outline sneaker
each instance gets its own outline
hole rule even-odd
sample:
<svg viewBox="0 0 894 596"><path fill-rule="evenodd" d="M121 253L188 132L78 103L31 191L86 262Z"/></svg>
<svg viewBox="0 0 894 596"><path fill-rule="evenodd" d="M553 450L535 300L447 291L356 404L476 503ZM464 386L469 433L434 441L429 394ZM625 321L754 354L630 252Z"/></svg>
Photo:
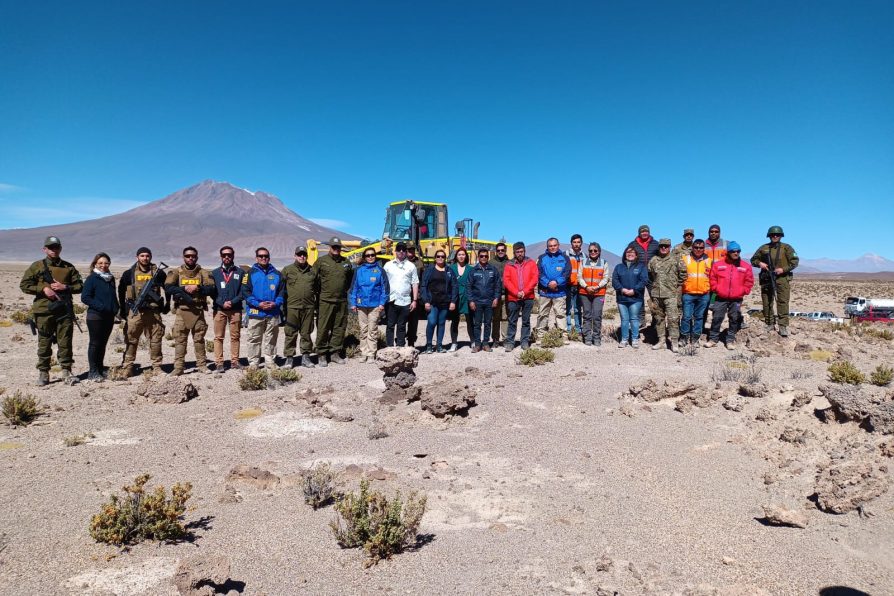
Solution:
<svg viewBox="0 0 894 596"><path fill-rule="evenodd" d="M528 350L529 348L530 347L528 342L522 341L520 347L523 350Z"/></svg>
<svg viewBox="0 0 894 596"><path fill-rule="evenodd" d="M284 368L293 368L294 366L294 358L292 357L286 357L285 360L284 365L283 363Z"/></svg>
<svg viewBox="0 0 894 596"><path fill-rule="evenodd" d="M488 344L484 344L482 347L483 351L486 352L491 352L491 346Z"/></svg>
<svg viewBox="0 0 894 596"><path fill-rule="evenodd" d="M788 328L783 326L780 326L778 332L781 337L788 337L789 335Z"/></svg>
<svg viewBox="0 0 894 596"><path fill-rule="evenodd" d="M766 326L766 330L769 332L771 332L775 330L775 329L774 325L770 324L767 324Z"/></svg>
<svg viewBox="0 0 894 596"><path fill-rule="evenodd" d="M736 349L736 345L734 341L727 341L725 345L726 349L732 351Z"/></svg>
<svg viewBox="0 0 894 596"><path fill-rule="evenodd" d="M309 355L304 355L303 357L302 355L301 365L306 368L315 368L316 366L311 360Z"/></svg>
<svg viewBox="0 0 894 596"><path fill-rule="evenodd" d="M639 340L633 340L631 343L631 347L634 349L638 349L639 347Z"/></svg>
<svg viewBox="0 0 894 596"><path fill-rule="evenodd" d="M222 364L220 365L215 365L214 373L219 375L225 373L225 369L223 365Z"/></svg>
<svg viewBox="0 0 894 596"><path fill-rule="evenodd" d="M433 354L434 352L434 348L430 345L428 345L425 347L424 354Z"/></svg>
<svg viewBox="0 0 894 596"><path fill-rule="evenodd" d="M622 341L618 343L618 347L619 349L623 349L627 347L627 342L623 341Z"/></svg>
<svg viewBox="0 0 894 596"><path fill-rule="evenodd" d="M39 371L39 375L37 383L38 386L45 386L49 384L49 371Z"/></svg>
<svg viewBox="0 0 894 596"><path fill-rule="evenodd" d="M456 343L452 343L449 349L449 352L456 352L458 349L458 344Z"/></svg>
<svg viewBox="0 0 894 596"><path fill-rule="evenodd" d="M438 346L436 351L440 354L444 353L448 353L448 350L442 346Z"/></svg>
<svg viewBox="0 0 894 596"><path fill-rule="evenodd" d="M514 346L514 342L506 342L504 348L505 352L510 352L513 350Z"/></svg>
<svg viewBox="0 0 894 596"><path fill-rule="evenodd" d="M330 356L330 362L337 364L346 364L346 360L336 353L335 353Z"/></svg>
<svg viewBox="0 0 894 596"><path fill-rule="evenodd" d="M328 367L328 361L327 361L325 356L320 356L319 361L317 365L319 367L325 368Z"/></svg>
<svg viewBox="0 0 894 596"><path fill-rule="evenodd" d="M103 382L105 380L101 373L93 371L88 374L87 380L99 383Z"/></svg>
<svg viewBox="0 0 894 596"><path fill-rule="evenodd" d="M233 361L232 363L231 361L230 369L233 370L243 370L244 366L238 361Z"/></svg>
<svg viewBox="0 0 894 596"><path fill-rule="evenodd" d="M705 342L704 345L705 348L712 348L717 345L717 342L708 340L710 341Z"/></svg>
<svg viewBox="0 0 894 596"><path fill-rule="evenodd" d="M479 352L480 349L478 345L476 344L474 345L472 345L471 350L472 353L476 353Z"/></svg>

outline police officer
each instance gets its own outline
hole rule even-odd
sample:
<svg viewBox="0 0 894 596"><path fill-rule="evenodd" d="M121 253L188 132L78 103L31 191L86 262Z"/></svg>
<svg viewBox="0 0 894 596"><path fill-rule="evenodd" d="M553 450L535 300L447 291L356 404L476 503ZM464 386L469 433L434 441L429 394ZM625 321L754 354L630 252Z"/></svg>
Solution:
<svg viewBox="0 0 894 596"><path fill-rule="evenodd" d="M165 283L165 291L172 296L175 307L176 318L172 334L175 341L175 360L172 375L178 376L183 374L188 340L191 333L193 337L197 371L204 373L211 373L207 366L205 336L208 329L204 314L207 309L207 297L213 295L214 283L211 275L198 264L198 252L196 248L189 246L183 249L184 264L168 273Z"/></svg>
<svg viewBox="0 0 894 596"><path fill-rule="evenodd" d="M294 263L284 267L281 273L285 286L286 321L284 355L286 358L285 367L292 367L298 364L294 357L296 356L296 344L300 335L300 349L301 353L300 364L305 367L314 368L315 366L311 359L314 349L311 337L314 327L314 319L316 300L315 286L316 282L316 271L308 264L308 253L306 247L300 246L295 249L295 259Z"/></svg>
<svg viewBox="0 0 894 596"><path fill-rule="evenodd" d="M780 241L784 234L783 229L779 226L772 226L768 229L767 236L771 241L760 246L751 258L751 265L760 268L759 280L760 284L764 319L769 331L774 329L774 321L773 308L775 302L779 336L788 337L790 288L790 281L792 277L792 271L799 265L799 258L792 246Z"/></svg>
<svg viewBox="0 0 894 596"><path fill-rule="evenodd" d="M48 385L53 340L57 342L57 358L62 370L62 380L67 381L72 379L73 354L72 350L73 332L75 319L72 302L72 295L82 292L83 283L80 274L74 266L60 258L62 247L58 237L48 236L45 240L43 251L46 258L34 262L24 273L19 288L25 293L35 296L31 310L33 320L38 332L38 386Z"/></svg>
<svg viewBox="0 0 894 596"><path fill-rule="evenodd" d="M125 322L125 333L126 347L121 369L126 377L131 376L140 338L145 333L149 339L149 352L154 372L160 373L162 362L162 341L164 334L162 315L168 313L168 307L162 294L162 290L165 279L164 273L152 262L152 251L146 247L140 247L136 254L137 260L132 267L123 273L118 287L119 315ZM146 284L153 284L137 313L132 313L132 307Z"/></svg>
<svg viewBox="0 0 894 596"><path fill-rule="evenodd" d="M329 240L329 253L317 259L313 267L317 277L319 309L317 324L317 353L319 357L319 365L323 367L328 366L329 361L343 365L346 361L341 355L347 323L348 301L347 296L353 276L353 269L351 263L341 255L342 244L338 236Z"/></svg>

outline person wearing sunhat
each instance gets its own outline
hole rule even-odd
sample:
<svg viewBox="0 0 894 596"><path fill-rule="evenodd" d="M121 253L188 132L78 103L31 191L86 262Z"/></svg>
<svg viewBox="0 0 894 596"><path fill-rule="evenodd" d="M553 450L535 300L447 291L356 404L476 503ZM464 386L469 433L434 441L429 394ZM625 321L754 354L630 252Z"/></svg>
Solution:
<svg viewBox="0 0 894 596"><path fill-rule="evenodd" d="M284 355L286 359L285 367L297 366L299 362L296 358L296 345L300 334L300 365L311 369L316 365L310 360L315 348L311 337L314 327L314 318L316 303L316 287L317 279L315 270L308 262L308 252L305 246L298 246L295 250L295 262L283 268L282 275L285 285L285 336Z"/></svg>
<svg viewBox="0 0 894 596"><path fill-rule="evenodd" d="M318 298L319 302L317 324L317 344L316 349L319 359L319 366L326 367L329 362L340 364L347 363L342 355L348 312L348 294L353 278L353 266L341 253L342 243L338 237L333 237L328 242L329 252L315 261L313 268L317 278Z"/></svg>
<svg viewBox="0 0 894 596"><path fill-rule="evenodd" d="M81 275L72 264L60 258L62 247L60 239L54 235L45 238L43 251L46 257L32 263L24 273L19 288L25 293L35 297L30 311L38 334L38 386L48 385L53 342L57 343L57 359L62 371L62 379L67 382L72 380L72 367L74 363L72 346L75 317L71 303L72 295L81 293L83 286Z"/></svg>

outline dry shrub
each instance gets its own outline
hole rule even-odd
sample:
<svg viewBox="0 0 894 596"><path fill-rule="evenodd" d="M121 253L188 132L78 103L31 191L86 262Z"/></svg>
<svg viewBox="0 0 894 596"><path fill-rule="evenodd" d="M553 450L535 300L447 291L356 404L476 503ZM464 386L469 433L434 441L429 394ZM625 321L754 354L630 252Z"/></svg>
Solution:
<svg viewBox="0 0 894 596"><path fill-rule="evenodd" d="M542 348L556 348L564 346L564 340L562 331L554 328L549 330L545 333L544 333L540 339L540 344Z"/></svg>
<svg viewBox="0 0 894 596"><path fill-rule="evenodd" d="M426 508L426 497L413 492L402 502L400 491L390 500L377 491L370 492L368 480L362 479L360 483L360 494L349 493L336 502L335 509L338 515L330 524L337 541L344 548L352 548L363 547L369 557L364 566L369 566L400 552L415 542L419 524Z"/></svg>
<svg viewBox="0 0 894 596"><path fill-rule="evenodd" d="M888 329L883 329L869 325L865 325L862 329L862 334L871 337L884 340L890 340L894 339L894 332Z"/></svg>
<svg viewBox="0 0 894 596"><path fill-rule="evenodd" d="M0 320L0 327L11 327L14 323L10 320Z"/></svg>
<svg viewBox="0 0 894 596"><path fill-rule="evenodd" d="M88 439L95 438L95 434L89 432L83 434L75 435L68 437L63 438L63 442L66 447L70 447L79 446L85 444Z"/></svg>
<svg viewBox="0 0 894 596"><path fill-rule="evenodd" d="M612 307L604 310L602 316L603 320L613 320L618 318L619 312L618 308Z"/></svg>
<svg viewBox="0 0 894 596"><path fill-rule="evenodd" d="M30 311L23 309L19 309L12 312L9 319L15 323L26 324L30 318Z"/></svg>
<svg viewBox="0 0 894 596"><path fill-rule="evenodd" d="M321 462L304 472L303 479L303 490L305 502L316 510L332 501L334 491L333 486L334 475L328 462Z"/></svg>
<svg viewBox="0 0 894 596"><path fill-rule="evenodd" d="M571 330L568 334L568 338L570 342L582 342L582 337L580 333L575 326Z"/></svg>
<svg viewBox="0 0 894 596"><path fill-rule="evenodd" d="M73 304L73 310L76 316L85 313L88 309L89 308L85 305L81 304Z"/></svg>
<svg viewBox="0 0 894 596"><path fill-rule="evenodd" d="M534 347L529 348L529 349L522 351L517 361L520 365L530 366L541 365L553 362L555 357L553 350Z"/></svg>
<svg viewBox="0 0 894 596"><path fill-rule="evenodd" d="M150 474L143 474L136 478L133 485L123 487L123 496L112 495L100 512L92 517L89 530L92 537L98 542L104 542L117 545L134 544L147 540L169 541L181 539L188 535L188 531L181 521L186 509L186 503L191 496L192 485L189 483L173 485L169 499L163 486L159 486L151 493L145 492L145 486L150 478Z"/></svg>
<svg viewBox="0 0 894 596"><path fill-rule="evenodd" d="M814 361L823 362L828 362L835 356L832 352L820 349L815 349L817 350L812 350L809 354L809 358Z"/></svg>
<svg viewBox="0 0 894 596"><path fill-rule="evenodd" d="M12 395L7 395L2 402L2 411L11 426L27 426L44 411L39 401L33 395L27 394L23 394L20 390L16 390Z"/></svg>
<svg viewBox="0 0 894 596"><path fill-rule="evenodd" d="M266 370L252 369L248 369L243 374L238 383L240 388L244 391L254 391L267 389L269 380L268 373Z"/></svg>
<svg viewBox="0 0 894 596"><path fill-rule="evenodd" d="M212 340L205 340L205 344L206 352L209 352L213 353L214 349L214 341Z"/></svg>
<svg viewBox="0 0 894 596"><path fill-rule="evenodd" d="M865 375L855 366L848 360L833 363L828 368L829 377L832 382L847 384L860 385L866 381Z"/></svg>
<svg viewBox="0 0 894 596"><path fill-rule="evenodd" d="M870 376L870 381L873 385L882 386L888 386L894 379L894 369L882 364L876 367Z"/></svg>
<svg viewBox="0 0 894 596"><path fill-rule="evenodd" d="M279 368L273 369L269 372L269 378L270 382L279 384L280 385L284 385L300 381L302 376L299 372L291 368Z"/></svg>

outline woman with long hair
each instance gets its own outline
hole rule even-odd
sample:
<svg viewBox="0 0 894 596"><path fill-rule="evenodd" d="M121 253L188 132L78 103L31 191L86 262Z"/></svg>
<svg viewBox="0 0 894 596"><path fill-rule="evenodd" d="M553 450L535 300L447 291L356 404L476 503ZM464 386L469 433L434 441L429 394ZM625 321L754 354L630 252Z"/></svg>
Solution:
<svg viewBox="0 0 894 596"><path fill-rule="evenodd" d="M458 298L455 309L449 313L451 342L450 352L455 352L458 348L458 334L460 317L465 315L468 335L471 341L473 334L472 318L469 311L467 291L468 279L472 269L468 262L468 252L463 247L456 251L453 262L450 267L456 277L458 289Z"/></svg>
<svg viewBox="0 0 894 596"><path fill-rule="evenodd" d="M90 266L91 272L84 283L81 300L87 306L86 321L89 333L88 356L89 369L88 380L102 382L105 377L104 358L108 341L115 322L115 316L119 309L119 305L116 293L116 280L110 272L111 259L107 253L100 252L93 259Z"/></svg>
<svg viewBox="0 0 894 596"><path fill-rule="evenodd" d="M454 271L446 264L446 252L440 249L436 251L434 265L427 267L423 273L420 288L420 292L427 314L426 341L425 353L430 354L436 351L442 353L448 351L442 347L445 330L447 315L455 310L458 299L458 284ZM433 347L432 341L436 332L436 346Z"/></svg>

